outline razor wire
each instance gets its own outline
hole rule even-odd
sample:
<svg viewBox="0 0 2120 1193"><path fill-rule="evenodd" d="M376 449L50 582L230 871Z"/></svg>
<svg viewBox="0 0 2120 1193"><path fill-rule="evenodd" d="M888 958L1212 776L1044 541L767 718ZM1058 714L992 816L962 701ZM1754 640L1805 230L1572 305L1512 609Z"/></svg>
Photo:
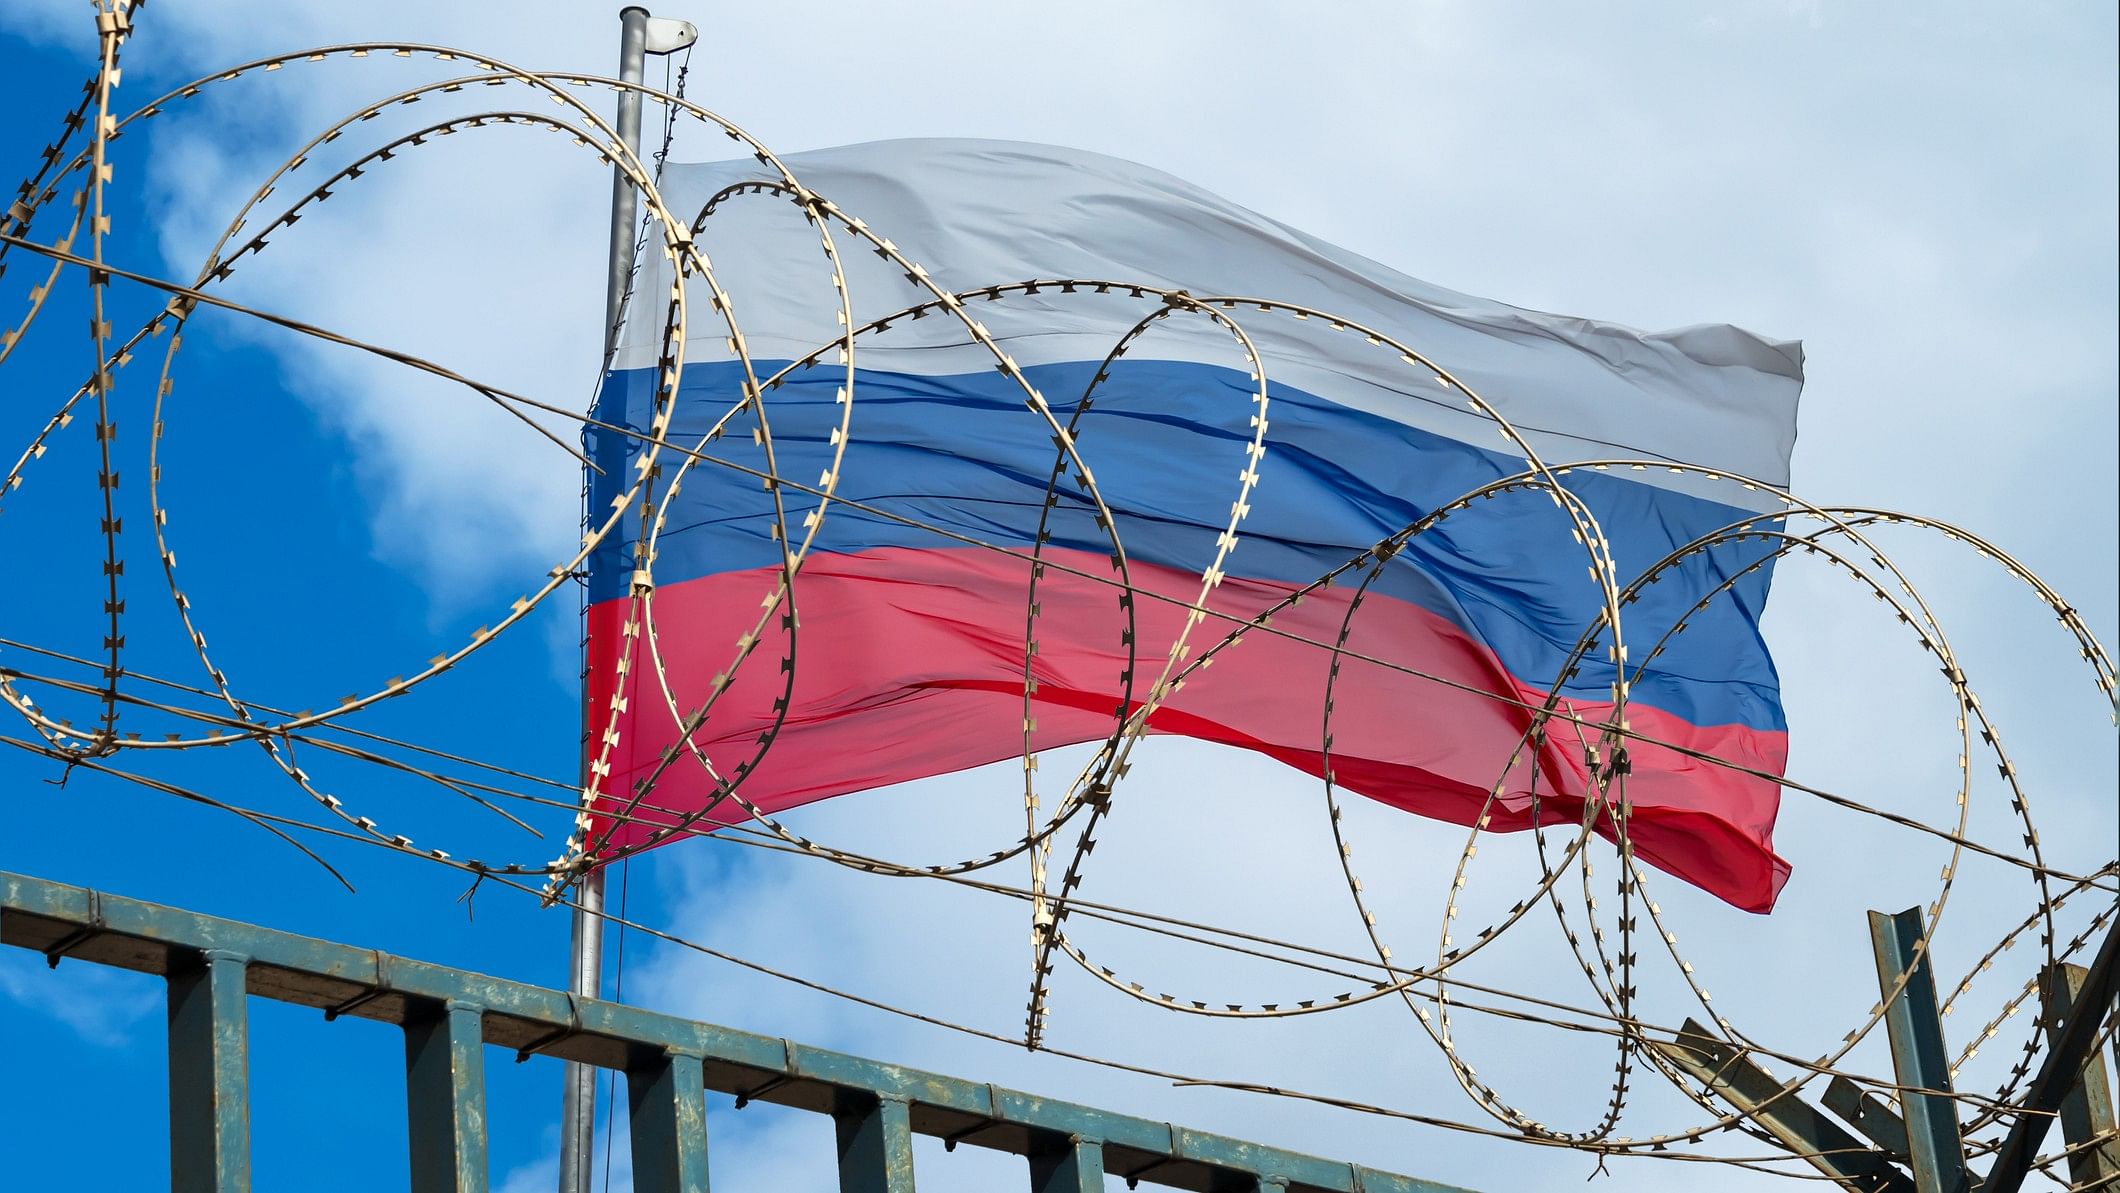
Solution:
<svg viewBox="0 0 2120 1193"><path fill-rule="evenodd" d="M119 116L119 58L143 3L98 0L98 71L0 220L0 270L16 255L45 265L22 319L0 335L0 369L8 365L63 283L83 280L90 310L90 375L58 400L0 482L0 499L14 495L78 421L93 427L103 638L94 657L57 650L7 626L5 645L40 657L38 669L0 665L0 696L27 730L6 745L236 814L331 867L295 834L361 842L558 902L590 870L675 839L763 849L884 878L943 882L1023 904L1030 922L1031 978L1021 1034L950 1022L756 964L606 912L604 918L784 979L973 1035L1135 1071L1586 1152L1760 1165L1790 1157L1689 1155L1668 1150L1727 1131L1761 1134L1646 1045L1676 1032L1636 1013L1644 944L1660 951L1724 1044L1794 1070L1783 1095L1830 1075L1894 1097L1896 1082L1842 1066L1883 1017L1889 996L1816 1057L1777 1052L1721 1015L1657 900L1631 837L1630 747L1651 746L1943 840L1949 847L1916 956L1925 959L1968 855L2003 859L2033 883L2031 911L1946 990L1950 1012L2005 950L2036 932L2043 967L2083 956L2114 914L2103 908L2072 934L2055 917L2073 898L2108 899L2120 885L2120 863L2073 875L2046 864L2028 789L1927 599L1870 535L1878 527L1913 528L1961 545L2047 608L2071 639L2105 703L2115 699L2114 665L2077 610L2020 562L1973 534L1931 518L1868 507L1820 506L1764 481L1666 459L1545 460L1524 431L1417 346L1332 312L1266 297L1203 294L1111 278L997 279L971 290L945 287L887 235L809 187L761 142L681 94L593 75L532 71L453 47L371 41L261 58L202 77ZM598 465L550 429L555 422L628 440L639 452L609 509L585 509L579 546L478 631L378 686L296 713L246 696L207 645L205 616L180 583L162 451L167 424L191 416L174 383L184 331L201 308L248 317L457 385L527 426L589 471ZM641 252L658 254L673 280L667 292L633 295L658 342L647 425L632 427L461 375L440 364L244 304L221 293L235 271L289 235L306 213L416 153L505 129L544 134L628 179L643 201ZM1023 833L973 857L918 863L869 856L804 836L743 791L782 733L797 679L803 569L838 510L855 510L1008 558L1025 568L1020 679ZM1117 824L1135 754L1176 692L1254 635L1315 649L1328 665L1317 703L1324 813L1350 902L1371 952L1359 957L1082 897L1097 836ZM1789 557L1815 561L1872 599L1934 661L1958 715L1953 823L1936 825L1749 764L1662 740L1628 722L1629 694L1678 634L1749 575ZM1257 611L1216 603L1254 504L1275 499L1258 468L1271 447L1272 367L1246 328L1292 320L1404 369L1408 388L1449 394L1507 444L1520 469L1458 495ZM413 692L523 623L626 526L635 528L617 668L645 668L676 745L625 791L611 784L631 712L620 695L588 713L582 782L569 784L354 727L354 713ZM1522 729L1459 848L1430 964L1402 962L1360 878L1333 762L1335 685L1351 663L1496 702L1522 716ZM1027 549L986 541L839 493L857 435L858 353L905 323L933 317L957 327L1019 394L1027 427L1054 446L1037 529ZM1551 503L1599 607L1541 696L1483 691L1355 647L1363 601L1407 546L1489 501ZM377 57L435 62L458 72L385 95L328 125L264 177L186 283L110 262L112 142L226 84L311 64ZM1188 1076L1055 1048L1046 1037L1059 958L1118 996L1182 1015L1229 1020L1285 1019L1397 999L1489 1123L1465 1122L1242 1080ZM1083 422L1122 358L1175 319L1213 327L1251 387L1231 456L1230 512L1187 600L1137 585L1119 515L1093 470L1100 443ZM663 650L687 631L656 620L656 556L676 492L696 468L752 475L768 493L775 577L703 702L686 708ZM725 208L755 202L784 205L814 233L842 333L774 371L764 373L708 250ZM1039 788L1041 585L1050 573L1110 594L1121 658L1110 728L1053 802ZM314 750L420 780L536 833L498 800L571 815L572 834L550 862L465 860L387 828L308 775L295 752ZM1572 1129L1543 1123L1479 1075L1457 1030L1467 1012L1609 1038L1615 1080L1595 1121ZM127 667L119 380L155 340L165 340L148 408L146 507L157 570L205 682L156 677ZM1570 477L1643 472L1680 477L1770 505L1627 575ZM1244 954L1327 984L1264 1003L1152 992L1166 985L1100 962L1068 926L1074 918ZM1114 309L1112 346L1079 397L1051 400L981 321L980 310L1036 296ZM316 822L234 805L144 772L158 755L250 741L323 817ZM1550 910L1593 1000L1570 1005L1489 986L1454 971L1543 908ZM1540 877L1491 923L1458 924L1495 811L1522 774ZM822 366L839 375L829 461L815 482L780 471L770 395L796 374ZM725 187L694 213L669 207L659 182L679 125L721 133L756 160L765 178ZM381 115L481 87L540 103L450 116L382 139L314 181L324 152ZM739 369L737 399L702 432L681 439L671 428L692 344L717 340ZM1719 547L1743 542L1759 553L1665 626L1627 615L1644 589ZM778 668L772 718L748 750L716 758L700 740L740 671ZM1959 1093L1974 1154L1993 1149L2044 1043L2029 1030L1993 1096ZM1620 1136L1634 1072L1647 1064L1703 1109L1702 1123ZM846 251L873 252L924 298L857 325ZM631 91L664 109L663 146L645 163L582 96ZM1049 557L1047 529L1063 495L1089 509L1110 550L1102 573ZM1975 760L1994 764L2022 836L2022 851L1974 838ZM2036 972L1959 1046L1953 1072L1968 1065L2038 989ZM1335 586L1351 590L1328 637L1272 624ZM1609 701L1590 713L1567 695L1568 680L1591 658L1613 673ZM112 315L117 285L158 294L160 310L120 339ZM1181 615L1161 655L1143 651L1143 606ZM1544 773L1561 757L1581 757L1585 794L1571 797ZM714 454L718 441L748 433L761 467ZM93 725L79 727L44 703L81 698L94 706ZM1594 886L1596 841L1617 855L1617 883ZM1028 876L1013 886L982 873L1020 858ZM694 328L694 288L705 296L707 331ZM696 805L661 790L708 789Z"/></svg>

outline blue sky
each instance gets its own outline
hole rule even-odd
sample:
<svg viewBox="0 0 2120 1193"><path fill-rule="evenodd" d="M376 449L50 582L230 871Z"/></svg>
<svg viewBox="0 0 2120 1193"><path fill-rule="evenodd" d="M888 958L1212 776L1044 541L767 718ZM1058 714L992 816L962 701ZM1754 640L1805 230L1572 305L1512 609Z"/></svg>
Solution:
<svg viewBox="0 0 2120 1193"><path fill-rule="evenodd" d="M1420 277L1519 304L1659 327L1720 320L1806 341L1810 364L1795 476L1814 500L1923 510L1988 535L2040 572L2115 641L2114 15L2095 6L1941 7L1877 16L1831 4L1735 4L1559 13L1526 5L1353 6L1324 16L1262 6L1079 7L1040 17L965 5L849 9L824 22L770 11L674 12L708 24L690 93L784 149L907 135L988 135L1071 144L1151 163ZM575 479L564 456L479 403L352 356L206 314L186 333L162 463L174 548L218 662L246 695L300 709L411 671L525 592L571 538ZM556 402L580 402L592 386L607 179L529 133L494 133L323 210L229 285L229 295L384 341ZM0 866L541 983L561 980L565 919L491 887L465 907L461 876L352 845L326 850L360 894L234 818L9 753ZM748 956L1005 1030L1021 1016L1022 926L1013 908L701 843L644 858L623 883L634 916ZM1587 1177L1584 1158L1105 1074L901 1024L631 939L627 996L663 1008L1498 1190ZM1330 942L1351 938L1308 781L1182 743L1158 743L1135 782L1154 795L1099 852L1098 895ZM1777 1047L1820 1049L1869 1004L1858 911L1929 898L1943 851L1792 796L1778 840L1798 869L1781 912L1761 921L1670 891L1715 990ZM10 1084L0 1146L36 1183L155 1184L165 1163L153 1147L88 1149L87 1114L158 1141L163 1117L159 984L0 951L0 1041L38 1081ZM1905 640L1820 568L1786 568L1767 625L1787 682L1797 775L1938 822L1953 782L1949 704ZM1895 537L2001 722L2062 863L2091 866L2114 855L2112 715L2041 610L1959 548ZM185 276L268 167L328 121L431 70L371 61L244 83L117 143L112 260ZM254 1129L260 1187L387 1188L402 1182L402 1107L394 1032L254 1003ZM261 52L370 36L477 45L528 65L606 69L616 22L593 6L378 4L303 9L248 3L147 8L120 93L128 107L197 72ZM1055 1025L1065 1043L1468 1118L1476 1114L1408 1025L1380 1012L1239 1030L1148 1013L1080 980L1062 981ZM432 686L363 714L360 724L561 779L573 775L577 733L570 605L556 606ZM65 439L0 510L18 573L0 601L0 633L83 654L96 643L92 441ZM818 838L925 861L979 850L1012 816L976 774L828 804L802 821ZM0 12L8 107L0 159L26 170L89 70L86 5L36 2ZM557 854L564 816L528 813L541 842L479 810L340 760L304 758L312 774L387 827L462 855L539 861ZM1484 1024L1468 1035L1482 1072L1561 1122L1591 1112L1606 1055ZM1456 835L1358 807L1359 841L1408 940L1425 940ZM0 438L18 444L88 366L77 278L6 366ZM488 1064L495 1180L544 1188L557 1106L556 1064ZM127 459L131 667L196 683L201 678L152 569L139 454ZM825 1183L826 1127L756 1109L715 1114L718 1154L735 1171ZM154 774L276 813L310 816L306 800L248 745L157 761ZM1939 958L1961 969L2029 904L2016 872L1968 864ZM1188 988L1270 983L1259 974L1084 933L1089 943ZM1489 975L1563 997L1585 996L1531 940ZM121 451L144 452L154 359L120 384ZM942 1188L980 1188L1011 1170L933 1150L921 1162ZM1614 1168L1627 1187L1690 1187L1698 1171L1643 1161ZM0 318L21 310L34 270L17 254L0 280ZM2011 842L1992 784L1977 790L1976 836ZM1695 1118L1649 1096L1638 1133ZM160 304L120 286L119 329ZM679 140L679 157L720 156L725 140ZM2002 982L1969 997L1981 1019L2010 992Z"/></svg>

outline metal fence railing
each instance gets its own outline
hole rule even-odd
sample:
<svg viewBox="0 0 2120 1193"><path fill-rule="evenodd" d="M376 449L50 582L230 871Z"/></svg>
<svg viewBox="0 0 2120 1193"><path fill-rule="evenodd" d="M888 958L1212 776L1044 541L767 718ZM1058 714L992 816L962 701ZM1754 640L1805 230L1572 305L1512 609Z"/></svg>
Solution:
<svg viewBox="0 0 2120 1193"><path fill-rule="evenodd" d="M0 873L0 943L67 958L164 976L168 986L171 1187L181 1193L249 1188L248 998L258 996L404 1028L411 1188L417 1193L487 1189L483 1062L486 1045L582 1062L626 1074L634 1187L641 1193L703 1193L708 1189L707 1090L833 1116L842 1193L904 1193L913 1189L912 1132L1024 1156L1033 1193L1104 1191L1107 1172L1137 1182L1214 1193L1452 1193L1444 1185L635 1008L19 875Z"/></svg>

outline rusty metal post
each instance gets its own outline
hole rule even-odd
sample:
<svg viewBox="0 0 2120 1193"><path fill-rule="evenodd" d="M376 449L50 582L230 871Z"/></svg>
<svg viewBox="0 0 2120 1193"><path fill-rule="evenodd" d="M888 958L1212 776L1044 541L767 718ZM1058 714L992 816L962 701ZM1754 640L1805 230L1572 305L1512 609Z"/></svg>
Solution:
<svg viewBox="0 0 2120 1193"><path fill-rule="evenodd" d="M2094 1048L2086 1054L2076 1082L2061 1101L2060 1116L2065 1140L2074 1147L2115 1129L2114 1098L2102 1058ZM2063 1028L2076 1009L2090 972L2082 967L2058 962L2042 974L2042 1022L2051 1049L2060 1045ZM2072 1152L2068 1161L2071 1184L2086 1186L2120 1179L2120 1140L2109 1138L2099 1146Z"/></svg>
<svg viewBox="0 0 2120 1193"><path fill-rule="evenodd" d="M1904 1164L1909 1158L1909 1146L1905 1127L1901 1119L1882 1102L1845 1077L1836 1075L1829 1083L1821 1102L1828 1109L1868 1137L1891 1159Z"/></svg>
<svg viewBox="0 0 2120 1193"><path fill-rule="evenodd" d="M1949 1060L1942 1034L1933 974L1922 941L1921 909L1917 907L1892 915L1871 910L1868 917L1880 992L1891 999L1884 1014L1900 1096L1912 1170L1918 1193L1969 1193L1972 1186L1956 1111Z"/></svg>
<svg viewBox="0 0 2120 1193"><path fill-rule="evenodd" d="M247 1070L247 956L211 948L192 955L168 977L168 1012L171 1193L247 1193L250 1187Z"/></svg>
<svg viewBox="0 0 2120 1193"><path fill-rule="evenodd" d="M407 1080L408 1142L411 1193L484 1193L489 1183L484 1098L483 1053L483 1009L467 1002L451 1000L412 1011L404 1025Z"/></svg>
<svg viewBox="0 0 2120 1193"><path fill-rule="evenodd" d="M1782 1092L1783 1084L1732 1046L1712 1036L1704 1026L1688 1018L1675 1042L1649 1041L1649 1046L1705 1085L1777 1139L1783 1146L1846 1188L1871 1193L1914 1193L1912 1183L1879 1152L1868 1148L1802 1099Z"/></svg>
<svg viewBox="0 0 2120 1193"><path fill-rule="evenodd" d="M2071 1009L2061 1020L2047 1056L2024 1099L2015 1123L1995 1153L1985 1188L1986 1193L2014 1193L2021 1187L2050 1123L2093 1052L2102 1024L2120 995L2120 970L2116 970L2116 952L2120 952L2120 933L2110 928L2080 987L2075 992Z"/></svg>

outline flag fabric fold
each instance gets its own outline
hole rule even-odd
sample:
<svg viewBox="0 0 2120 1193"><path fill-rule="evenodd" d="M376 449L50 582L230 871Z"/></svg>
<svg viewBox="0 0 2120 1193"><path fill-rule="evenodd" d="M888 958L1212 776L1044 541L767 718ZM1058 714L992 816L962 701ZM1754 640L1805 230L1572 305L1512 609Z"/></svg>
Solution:
<svg viewBox="0 0 2120 1193"><path fill-rule="evenodd" d="M591 555L588 694L593 734L621 707L596 833L623 845L713 799L716 781L682 756L633 802L682 735L673 714L711 707L689 740L767 811L1010 758L1024 749L1025 636L1035 636L1032 749L1106 738L1125 700L1138 706L1184 625L1239 498L1249 503L1192 639L1195 652L1471 490L1526 472L1525 455L1457 390L1347 323L1403 342L1492 405L1548 465L1619 459L1684 463L1785 486L1801 381L1801 347L1721 325L1654 333L1518 309L1438 288L1324 243L1151 169L1076 150L982 141L897 141L786 156L794 176L953 291L1078 279L1119 284L1008 290L966 304L1064 425L1112 520L1056 464L1053 429L946 310L905 318L859 341L850 404L836 347L764 395L768 437L741 411L672 495L660 477L649 609L656 651L626 632L642 532L633 518ZM1361 569L1283 609L1168 696L1149 727L1253 750L1409 812L1498 829L1572 825L1592 792L1590 750L1621 675L1601 648L1569 660L1604 605L1584 548L1550 495L1520 487L1450 512L1395 553L1365 588ZM1768 910L1789 872L1771 846L1787 740L1774 667L1757 630L1773 573L1764 542L1720 543L1667 572L1626 608L1630 837L1637 856L1744 909ZM751 161L668 167L663 196L681 219L715 203L699 234L762 378L841 336L839 299L816 232L784 197L729 189L778 176ZM1597 520L1623 585L1688 543L1775 506L1760 494L1661 468L1565 471L1562 482ZM739 401L743 375L706 300L694 299L670 439L688 449ZM797 542L819 499L801 488L761 484L770 468L803 487L836 470L836 491L793 585L793 671L775 665L789 644L775 621L744 667L729 666L782 578L775 497ZM660 310L633 311L597 407L599 421L648 427L660 347ZM841 228L834 230L857 327L932 297ZM1299 304L1335 318L1221 305L1224 322L1172 307L1098 375L1115 342L1161 303L1156 289ZM592 509L624 492L639 441L592 428ZM1257 353L1267 388L1265 455L1249 461L1258 387L1246 346ZM1558 681L1561 716L1511 765L1535 712ZM668 268L650 253L635 293L667 293ZM1136 597L1121 603L1114 537ZM725 804L706 823L744 818Z"/></svg>

